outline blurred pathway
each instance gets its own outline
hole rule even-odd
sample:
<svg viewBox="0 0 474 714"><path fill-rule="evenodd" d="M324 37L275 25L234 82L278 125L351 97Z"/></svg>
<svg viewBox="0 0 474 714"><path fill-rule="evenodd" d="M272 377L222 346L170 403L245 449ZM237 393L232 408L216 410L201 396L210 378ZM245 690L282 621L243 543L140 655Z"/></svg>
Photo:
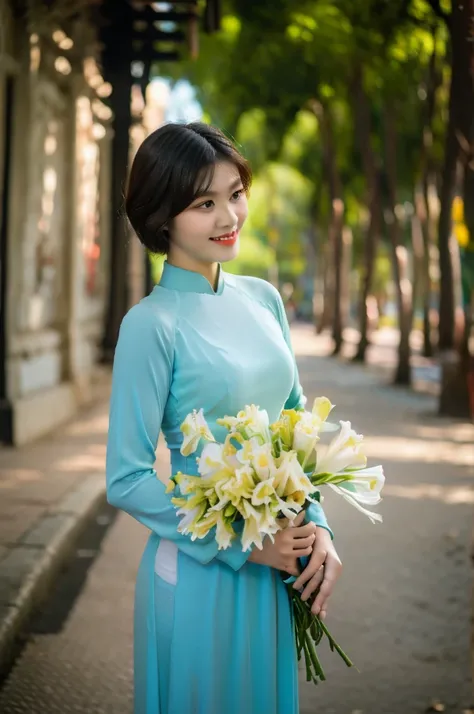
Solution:
<svg viewBox="0 0 474 714"><path fill-rule="evenodd" d="M303 685L301 714L420 714L427 711L464 712L472 703L470 647L472 584L470 553L474 494L474 425L436 417L436 397L384 385L389 380L394 353L390 338L372 349L373 370L325 357L329 345L324 338L314 339L311 325L297 326L292 331L303 385L311 403L313 397L324 393L337 405L333 416L351 420L356 429L366 436L366 450L370 464L384 463L386 474L385 498L378 508L384 517L384 525L375 525L332 492L323 504L336 534L336 543L344 564L344 573L335 592L327 623L354 660L361 673L345 669L329 651L324 657L328 681L315 692L311 685ZM377 353L385 355L384 361L376 360Z"/></svg>

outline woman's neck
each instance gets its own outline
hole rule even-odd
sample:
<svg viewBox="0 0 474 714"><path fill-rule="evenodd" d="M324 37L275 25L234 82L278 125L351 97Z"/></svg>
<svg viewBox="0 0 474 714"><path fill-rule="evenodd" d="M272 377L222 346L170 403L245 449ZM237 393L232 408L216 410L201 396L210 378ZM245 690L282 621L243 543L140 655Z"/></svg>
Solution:
<svg viewBox="0 0 474 714"><path fill-rule="evenodd" d="M210 263L197 261L184 255L177 255L174 253L167 255L167 262L171 265L186 270L199 273L206 278L215 291L217 288L219 272L219 262Z"/></svg>

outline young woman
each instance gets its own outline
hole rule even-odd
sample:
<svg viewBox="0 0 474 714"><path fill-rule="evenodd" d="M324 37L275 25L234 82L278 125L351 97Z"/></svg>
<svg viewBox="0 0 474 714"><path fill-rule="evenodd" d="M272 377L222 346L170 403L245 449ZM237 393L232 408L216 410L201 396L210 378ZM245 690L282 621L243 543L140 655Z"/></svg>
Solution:
<svg viewBox="0 0 474 714"><path fill-rule="evenodd" d="M278 291L264 280L225 273L221 265L238 255L239 233L246 218L251 172L245 160L221 131L201 123L185 125L168 124L155 131L142 143L133 163L125 206L132 226L147 250L167 255L160 284L125 316L121 327L114 364L107 457L107 489L109 502L133 516L152 531L138 571L135 607L135 714L296 714L298 710L297 664L288 595L279 571L297 574L297 557L312 555L308 565L295 583L305 600L321 585L313 610L325 615L328 598L341 567L322 508L314 505L298 517L291 528L277 534L274 544L266 538L263 549L242 552L238 542L220 552L212 536L196 541L178 533L176 511L154 469L155 451L161 428L170 450L172 471L197 475L195 454L186 458L179 453L183 436L179 427L190 410L203 408L206 420L218 440L228 433L215 420L253 403L266 410L274 422L283 408L299 407L305 403L296 368L284 308Z"/></svg>

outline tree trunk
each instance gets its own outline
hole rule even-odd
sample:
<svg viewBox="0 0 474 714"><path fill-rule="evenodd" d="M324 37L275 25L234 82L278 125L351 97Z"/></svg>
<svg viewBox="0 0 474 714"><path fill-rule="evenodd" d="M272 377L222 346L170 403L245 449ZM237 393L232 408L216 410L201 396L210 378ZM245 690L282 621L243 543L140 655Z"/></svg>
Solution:
<svg viewBox="0 0 474 714"><path fill-rule="evenodd" d="M363 274L360 295L359 317L360 339L354 359L356 361L364 361L367 347L369 343L368 334L367 300L370 291L374 269L378 238L380 233L381 215L379 180L374 151L371 144L371 121L369 101L363 85L362 67L358 66L355 71L353 85L353 94L356 135L362 160L366 183L367 204L370 214L370 219L364 242L364 255Z"/></svg>
<svg viewBox="0 0 474 714"><path fill-rule="evenodd" d="M453 416L466 419L472 418L469 378L472 359L469 354L468 343L472 324L470 311L466 308L464 330L459 350L443 352L441 358L442 373L441 390L439 405L439 414L445 416Z"/></svg>
<svg viewBox="0 0 474 714"><path fill-rule="evenodd" d="M113 95L115 99L112 105L115 113L114 120L113 153L112 161L113 173L113 185L111 207L112 218L111 225L111 263L109 287L109 296L107 308L103 345L103 358L105 362L112 362L121 322L128 309L128 284L127 273L129 257L129 238L127 225L122 212L124 189L127 175L129 156L129 132L131 121L130 109L131 83L127 75L127 66L116 75Z"/></svg>
<svg viewBox="0 0 474 714"><path fill-rule="evenodd" d="M455 132L455 122L452 110L450 108L450 118L448 124L440 201L441 206L438 229L438 237L440 272L439 334L439 349L444 350L454 348L454 334L455 312L454 289L453 273L449 247L451 231L451 211L456 179L456 171L458 160L458 143ZM451 96L454 92L452 81L451 88Z"/></svg>
<svg viewBox="0 0 474 714"><path fill-rule="evenodd" d="M456 319L461 313L458 296L460 289L459 251L451 236L451 206L456 183L456 175L459 162L464 164L464 203L466 207L470 200L469 189L472 180L470 164L472 160L474 127L474 0L453 0L449 25L452 54L452 74L449 109L449 120L439 233L441 281L440 322L440 347L448 351L442 357L442 381L439 408L440 414L466 417L470 415L468 380L469 362L468 342L470 327L470 316L466 310L463 335L458 334L461 321ZM471 209L469 205L466 215L469 229L474 230L471 221Z"/></svg>
<svg viewBox="0 0 474 714"><path fill-rule="evenodd" d="M310 234L310 241L314 252L315 260L314 286L313 301L313 322L316 333L320 333L324 329L325 315L324 317L325 299L325 248L320 238L321 233L319 225L319 220L322 196L323 181L321 177L313 194L312 204Z"/></svg>
<svg viewBox="0 0 474 714"><path fill-rule="evenodd" d="M449 117L446 141L441 196L441 210L438 231L440 270L440 305L439 328L439 348L447 350L456 348L455 329L456 307L454 275L450 247L452 202L456 185L456 175L459 161L461 157L461 145L466 142L470 145L474 115L474 93L472 71L472 64L474 55L472 37L472 23L474 15L474 0L453 0L449 26L452 58L452 75L449 102Z"/></svg>
<svg viewBox="0 0 474 714"><path fill-rule="evenodd" d="M402 244L400 226L396 213L397 195L396 128L394 107L386 105L384 113L386 169L389 204L391 219L389 231L392 253L393 276L397 295L398 313L398 319L400 335L398 350L398 362L394 380L394 384L411 385L410 344L410 336L412 321L412 288L408 276L408 269L407 252Z"/></svg>
<svg viewBox="0 0 474 714"><path fill-rule="evenodd" d="M316 325L316 330L317 334L321 334L325 330L330 328L333 322L334 306L334 276L332 271L333 261L333 245L327 240L321 255L322 297L322 303L318 318Z"/></svg>
<svg viewBox="0 0 474 714"><path fill-rule="evenodd" d="M130 24L133 20L133 9L125 2L118 3L114 0L108 0L103 4L104 16L109 19L102 29L102 39L108 48L103 55L104 77L114 86L110 101L114 113L113 130L111 213L111 237L109 290L102 346L103 350L102 358L104 362L112 362L121 322L129 307L128 283L129 243L128 228L123 213L123 204L124 188L127 178L129 160L131 115L131 97L132 77L130 71L130 64L132 53Z"/></svg>
<svg viewBox="0 0 474 714"><path fill-rule="evenodd" d="M350 279L352 264L352 256L353 236L351 228L348 226L344 226L342 233L342 265L341 274L342 278L341 295L341 306L342 322L343 326L347 326L349 323L350 311Z"/></svg>
<svg viewBox="0 0 474 714"><path fill-rule="evenodd" d="M416 311L417 306L421 303L423 307L424 329L427 330L429 343L431 346L430 325L424 322L429 318L426 301L429 296L429 292L426 287L427 280L426 265L426 247L424 241L424 235L422 225L422 220L417 209L415 212L411 219L411 242L413 251L414 265L413 292L412 302L413 306L412 313Z"/></svg>
<svg viewBox="0 0 474 714"><path fill-rule="evenodd" d="M423 116L423 123L418 182L415 191L415 209L420 225L423 247L423 251L417 264L419 281L417 296L421 300L423 311L423 356L432 357L434 353L431 320L431 302L433 292L431 270L431 246L434 242L433 227L429 196L430 178L432 171L432 162L431 153L433 141L433 122L435 113L437 92L442 82L442 75L437 66L436 41L436 25L433 29L433 36L434 48L430 58L426 87L427 96Z"/></svg>
<svg viewBox="0 0 474 714"><path fill-rule="evenodd" d="M344 326L343 322L342 305L343 277L343 243L342 234L344 219L344 208L342 182L339 171L333 131L333 122L328 108L320 105L321 109L318 117L320 124L324 147L325 157L325 165L331 208L329 231L329 243L331 254L331 259L329 263L332 269L333 290L332 334L334 345L333 354L338 354L342 348Z"/></svg>

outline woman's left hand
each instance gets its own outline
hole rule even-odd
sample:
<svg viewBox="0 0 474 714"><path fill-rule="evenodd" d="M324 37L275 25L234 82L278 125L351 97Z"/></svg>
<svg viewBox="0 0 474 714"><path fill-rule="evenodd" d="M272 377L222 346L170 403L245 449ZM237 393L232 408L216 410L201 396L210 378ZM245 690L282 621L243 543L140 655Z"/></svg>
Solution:
<svg viewBox="0 0 474 714"><path fill-rule="evenodd" d="M342 563L333 545L330 533L324 527L317 527L315 540L311 557L306 567L293 584L294 589L300 590L305 585L300 598L305 602L319 587L319 591L312 605L311 610L314 615L319 615L320 619L324 619L327 613L327 602L333 590L335 584L341 573Z"/></svg>

